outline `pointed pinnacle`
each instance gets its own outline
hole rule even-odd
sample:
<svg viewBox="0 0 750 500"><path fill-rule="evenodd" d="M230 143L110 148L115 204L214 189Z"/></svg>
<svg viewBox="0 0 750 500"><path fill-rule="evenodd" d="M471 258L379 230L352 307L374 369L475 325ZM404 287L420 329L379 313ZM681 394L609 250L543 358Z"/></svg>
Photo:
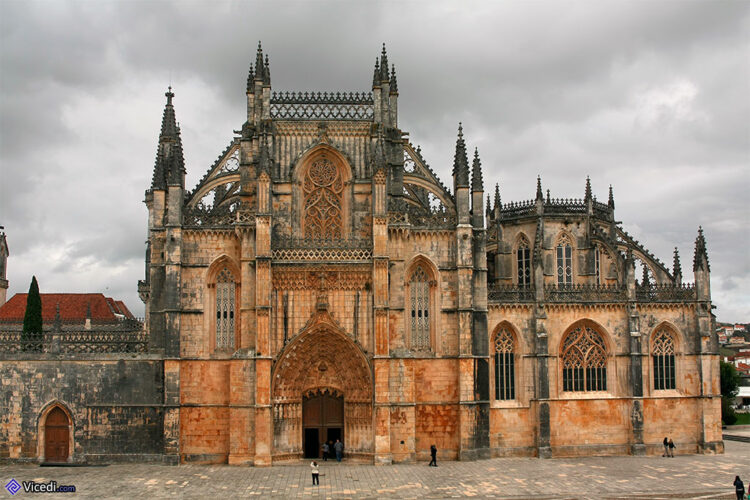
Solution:
<svg viewBox="0 0 750 500"><path fill-rule="evenodd" d="M536 200L543 200L543 194L540 175L538 175L537 179Z"/></svg>
<svg viewBox="0 0 750 500"><path fill-rule="evenodd" d="M376 59L373 78L373 87L380 86L380 69L379 60L376 56Z"/></svg>
<svg viewBox="0 0 750 500"><path fill-rule="evenodd" d="M456 145L454 160L454 169L453 167L454 182L456 187L469 187L469 169L465 143L463 137L462 124L459 123L458 135Z"/></svg>
<svg viewBox="0 0 750 500"><path fill-rule="evenodd" d="M472 167L472 191L483 191L483 178L481 166L481 161L478 154L478 148L475 148L475 152Z"/></svg>
<svg viewBox="0 0 750 500"><path fill-rule="evenodd" d="M591 199L592 197L592 192L591 187L590 178L588 175L586 179L585 196L585 200L587 201Z"/></svg>
<svg viewBox="0 0 750 500"><path fill-rule="evenodd" d="M550 189L547 189L546 192L546 200L547 204L551 204L551 202Z"/></svg>
<svg viewBox="0 0 750 500"><path fill-rule="evenodd" d="M495 190L494 208L499 208L500 206L501 201L500 196L499 183L496 183Z"/></svg>
<svg viewBox="0 0 750 500"><path fill-rule="evenodd" d="M677 247L674 248L673 265L673 272L674 276L676 276L681 275L682 271L681 270L681 266L679 254L678 249Z"/></svg>
<svg viewBox="0 0 750 500"><path fill-rule="evenodd" d="M397 93L398 91L396 75L395 69L395 65L393 63L391 67L390 88L390 92L393 93Z"/></svg>
<svg viewBox="0 0 750 500"><path fill-rule="evenodd" d="M609 189L609 193L608 206L610 209L614 209L615 207L614 199L613 194L613 189L611 184L610 183Z"/></svg>

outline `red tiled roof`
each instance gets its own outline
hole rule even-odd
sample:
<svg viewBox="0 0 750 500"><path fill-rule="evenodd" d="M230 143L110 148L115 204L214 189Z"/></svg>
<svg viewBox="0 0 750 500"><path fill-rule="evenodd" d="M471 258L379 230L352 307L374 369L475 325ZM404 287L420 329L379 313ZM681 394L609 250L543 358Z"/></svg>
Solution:
<svg viewBox="0 0 750 500"><path fill-rule="evenodd" d="M92 321L116 321L115 311L119 312L119 307L113 306L116 302L100 293L81 294L65 293L56 294L40 294L42 302L42 318L45 323L54 321L57 305L60 305L60 316L62 321L77 321L84 322L87 315L87 310L90 304ZM9 322L17 321L22 322L24 317L28 293L20 293L14 295L10 300L0 307L0 321Z"/></svg>
<svg viewBox="0 0 750 500"><path fill-rule="evenodd" d="M132 313L124 303L123 301L114 301L117 306L121 314L122 314L127 318L131 319L135 319L134 315Z"/></svg>

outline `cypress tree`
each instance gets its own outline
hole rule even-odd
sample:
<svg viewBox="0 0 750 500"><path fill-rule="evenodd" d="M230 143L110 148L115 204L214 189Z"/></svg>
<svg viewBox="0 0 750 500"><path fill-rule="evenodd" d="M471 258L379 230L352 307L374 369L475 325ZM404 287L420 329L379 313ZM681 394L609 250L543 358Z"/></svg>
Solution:
<svg viewBox="0 0 750 500"><path fill-rule="evenodd" d="M30 340L41 337L43 329L42 314L42 304L37 281L35 276L33 276L29 289L23 325L22 340Z"/></svg>

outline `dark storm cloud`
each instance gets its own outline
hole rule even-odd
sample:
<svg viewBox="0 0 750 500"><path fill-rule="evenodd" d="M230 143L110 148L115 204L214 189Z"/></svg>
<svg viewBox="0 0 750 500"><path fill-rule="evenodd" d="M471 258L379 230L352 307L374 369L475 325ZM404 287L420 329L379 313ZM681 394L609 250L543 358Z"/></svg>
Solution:
<svg viewBox="0 0 750 500"><path fill-rule="evenodd" d="M260 38L269 56L274 90L369 90L374 61L384 41L398 73L400 123L445 182L449 181L457 123L463 121L468 146L480 148L487 187L500 181L504 201L533 198L537 173L555 197L582 197L586 174L590 175L596 196L606 199L608 184L614 184L618 219L671 268L673 246L679 247L686 279L690 281L693 245L698 224L703 224L708 240L714 295L720 319L747 321L750 311L750 264L747 233L750 150L750 66L750 4L741 1L633 2L156 2L19 2L0 1L0 224L6 224L12 256L9 266L11 292L24 291L33 272L47 291L103 291L124 298L131 308L140 309L134 282L142 277L146 216L142 192L149 186L166 85L175 85L177 117L182 126L190 189L244 121L244 82Z"/></svg>

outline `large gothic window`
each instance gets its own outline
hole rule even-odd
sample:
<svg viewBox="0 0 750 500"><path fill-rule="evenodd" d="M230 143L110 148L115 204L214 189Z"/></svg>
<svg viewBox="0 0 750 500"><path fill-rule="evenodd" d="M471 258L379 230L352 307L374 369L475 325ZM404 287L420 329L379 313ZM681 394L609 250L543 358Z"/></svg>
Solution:
<svg viewBox="0 0 750 500"><path fill-rule="evenodd" d="M497 332L495 339L495 400L511 400L515 399L515 373L513 336L507 328L503 328Z"/></svg>
<svg viewBox="0 0 750 500"><path fill-rule="evenodd" d="M572 284L572 247L570 241L567 235L563 235L560 239L556 248L557 274L557 280L558 286L567 286Z"/></svg>
<svg viewBox="0 0 750 500"><path fill-rule="evenodd" d="M526 287L530 286L531 280L530 251L528 242L524 238L519 242L517 250L517 277L518 285L522 287Z"/></svg>
<svg viewBox="0 0 750 500"><path fill-rule="evenodd" d="M342 237L342 196L344 184L340 170L326 158L319 158L313 162L305 174L303 180L304 206L304 235L308 238L333 239Z"/></svg>
<svg viewBox="0 0 750 500"><path fill-rule="evenodd" d="M654 390L661 390L676 389L675 364L675 349L674 340L671 334L665 329L659 329L654 336L652 346L652 352L654 375Z"/></svg>
<svg viewBox="0 0 750 500"><path fill-rule="evenodd" d="M429 277L422 265L418 265L413 272L409 282L409 311L411 347L415 350L430 350L430 284Z"/></svg>
<svg viewBox="0 0 750 500"><path fill-rule="evenodd" d="M216 340L216 349L222 349L234 348L235 343L235 279L231 272L225 267L218 274L216 280L216 326L215 330Z"/></svg>
<svg viewBox="0 0 750 500"><path fill-rule="evenodd" d="M606 348L603 339L599 333L586 325L582 325L569 332L564 340L562 348L563 391L606 391Z"/></svg>

